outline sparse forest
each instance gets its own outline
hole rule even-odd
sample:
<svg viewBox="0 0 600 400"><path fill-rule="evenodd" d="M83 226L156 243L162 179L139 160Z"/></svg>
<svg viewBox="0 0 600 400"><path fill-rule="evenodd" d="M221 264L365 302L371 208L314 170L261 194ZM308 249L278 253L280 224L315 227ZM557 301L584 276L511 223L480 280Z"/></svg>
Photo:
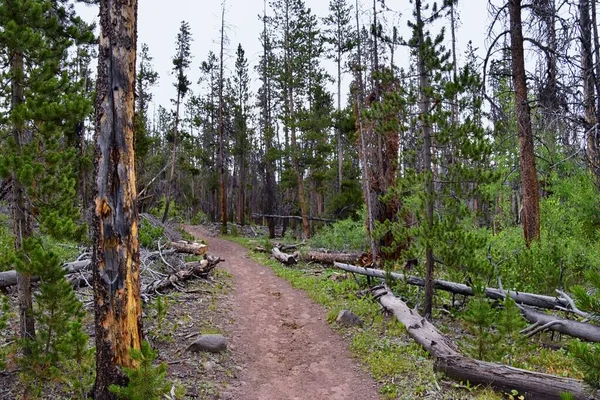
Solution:
<svg viewBox="0 0 600 400"><path fill-rule="evenodd" d="M597 0L487 0L485 49L457 40L471 16L461 15L473 0L412 0L401 7L392 0L329 0L328 14L316 15L309 0L263 0L261 8L247 12L260 23L261 31L244 44L229 41L228 11L241 1L222 0L218 28L212 38L197 37L184 9L171 54L158 54L138 37L138 9L149 5L135 0L0 0L0 399L70 398L119 399L250 398L237 391L251 380L252 361L237 353L249 343L240 342L239 307L252 303L239 281L249 277L240 244L248 249L253 267L272 271L324 308L323 326L340 333L381 399L600 399L600 42ZM283 303L285 296L257 277L256 288ZM172 85L173 99L156 98L159 81ZM282 324L300 335L308 324L298 317ZM207 55L192 52L194 41L213 42ZM169 59L170 75L158 75L155 60ZM98 11L94 22L81 17L83 9ZM250 41L261 44L258 55L247 54Z"/></svg>

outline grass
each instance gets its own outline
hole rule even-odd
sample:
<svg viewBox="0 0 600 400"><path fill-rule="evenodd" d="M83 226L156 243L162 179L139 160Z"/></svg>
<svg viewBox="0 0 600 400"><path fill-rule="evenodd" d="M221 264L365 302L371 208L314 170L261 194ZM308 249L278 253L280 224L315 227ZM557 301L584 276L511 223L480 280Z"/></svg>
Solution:
<svg viewBox="0 0 600 400"><path fill-rule="evenodd" d="M366 278L360 276L356 279L346 278L337 271L309 265L301 263L292 267L287 267L271 259L267 254L250 252L251 258L261 264L272 268L276 275L289 281L293 287L304 290L312 300L326 308L328 320L336 330L350 342L350 348L353 354L380 385L379 394L382 399L413 399L426 396L435 399L467 399L490 400L502 399L502 396L486 388L444 382L445 377L433 372L433 362L425 351L408 336L404 327L395 318L383 315L377 303L368 298L358 298L355 293L367 286ZM338 312L343 309L350 309L364 321L364 327L344 328L339 326L334 322ZM252 249L257 244L245 238L227 236L226 238Z"/></svg>

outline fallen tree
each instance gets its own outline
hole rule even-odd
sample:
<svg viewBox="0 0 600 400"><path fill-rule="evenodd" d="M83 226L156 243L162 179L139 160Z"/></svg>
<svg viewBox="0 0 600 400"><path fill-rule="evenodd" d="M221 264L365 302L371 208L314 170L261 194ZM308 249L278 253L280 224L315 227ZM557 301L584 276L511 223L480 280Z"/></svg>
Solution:
<svg viewBox="0 0 600 400"><path fill-rule="evenodd" d="M210 271L216 267L218 263L225 260L209 255L205 259L198 262L194 262L186 263L184 268L163 278L157 279L147 284L142 284L142 294L150 295L159 293L161 291L172 288L179 288L180 284L195 277L206 277Z"/></svg>
<svg viewBox="0 0 600 400"><path fill-rule="evenodd" d="M317 262L321 264L327 264L329 265L335 262L346 263L354 263L360 260L363 254L356 252L331 252L317 251L311 250L304 254L301 254L301 259L304 261L313 262Z"/></svg>
<svg viewBox="0 0 600 400"><path fill-rule="evenodd" d="M427 351L435 360L434 368L459 381L467 381L471 384L489 385L499 391L508 392L515 390L526 398L531 399L561 399L561 394L570 393L576 399L597 399L600 393L591 393L582 381L546 374L529 371L504 365L476 360L463 356L449 338L443 335L429 322L415 311L410 309L404 302L394 296L386 286L378 286L372 290L375 299L388 311L392 313L406 328L409 335Z"/></svg>
<svg viewBox="0 0 600 400"><path fill-rule="evenodd" d="M292 265L297 263L298 253L296 252L293 254L287 254L281 251L278 247L274 247L271 252L272 256L276 259L282 263L286 265Z"/></svg>
<svg viewBox="0 0 600 400"><path fill-rule="evenodd" d="M508 294L516 303L541 308L563 310L570 308L568 300L563 297L558 297L514 291L506 291L495 288L485 288L485 296L492 299L504 299ZM401 280L409 284L424 287L425 285L425 280L421 278L393 272L388 273L382 270L355 266L353 265L335 262L334 266L343 270L368 276L382 278L390 277L394 279ZM474 296L473 289L468 285L442 280L435 280L434 283L436 289L450 292L456 294L467 296Z"/></svg>
<svg viewBox="0 0 600 400"><path fill-rule="evenodd" d="M17 283L17 274L15 270L9 270L0 272L0 289L16 285ZM83 270L91 265L91 260L89 259L66 263L62 265L65 270L65 274L69 274ZM40 278L33 276L31 279L32 283L38 281Z"/></svg>
<svg viewBox="0 0 600 400"><path fill-rule="evenodd" d="M266 218L289 219L301 220L300 221L304 218L302 216L286 215L282 215L260 214L255 214L257 213L253 214L253 218ZM314 221L319 221L331 223L337 222L336 220L307 216L306 219Z"/></svg>
<svg viewBox="0 0 600 400"><path fill-rule="evenodd" d="M526 307L520 307L522 315L533 325L522 332L532 337L536 333L546 330L552 330L564 334L591 342L600 342L600 326L559 317L542 313Z"/></svg>
<svg viewBox="0 0 600 400"><path fill-rule="evenodd" d="M175 249L179 252L190 254L199 255L203 255L207 252L207 247L206 245L194 242L180 241L175 242L169 242L169 246Z"/></svg>

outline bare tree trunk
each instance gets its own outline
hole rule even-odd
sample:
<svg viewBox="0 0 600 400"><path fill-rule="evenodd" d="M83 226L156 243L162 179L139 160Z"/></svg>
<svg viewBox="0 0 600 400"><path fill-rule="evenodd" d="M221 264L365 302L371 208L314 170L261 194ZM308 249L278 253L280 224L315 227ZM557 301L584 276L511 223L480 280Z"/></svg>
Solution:
<svg viewBox="0 0 600 400"><path fill-rule="evenodd" d="M140 294L138 223L134 149L134 96L137 32L137 0L102 0L100 4L100 32L96 110L96 192L94 222L94 249L93 253L95 310L96 354L97 371L94 392L95 400L112 399L116 397L108 390L111 384L123 385L127 380L120 367L136 367L136 362L130 358L130 348L140 349L142 337L142 318Z"/></svg>
<svg viewBox="0 0 600 400"><path fill-rule="evenodd" d="M421 15L421 0L416 0L415 4L415 8L418 30L418 65L420 101L419 102L420 122L423 139L423 152L424 172L428 175L426 179L426 222L430 232L433 228L434 205L433 192L433 176L431 146L432 146L432 127L426 120L430 105L430 99L427 93L430 86L428 72L425 65L424 42L423 23ZM434 291L434 263L433 250L431 244L428 244L425 250L426 254L426 273L425 294L423 312L426 318L429 318L432 314Z"/></svg>
<svg viewBox="0 0 600 400"><path fill-rule="evenodd" d="M171 158L171 164L169 177L169 181L167 184L167 190L165 208L161 221L164 225L168 217L168 214L172 197L174 191L174 187L175 165L177 157L178 145L177 141L178 141L179 112L180 109L181 94L178 89L176 105L175 121L173 133L173 144Z"/></svg>
<svg viewBox="0 0 600 400"><path fill-rule="evenodd" d="M33 217L25 193L25 188L13 170L12 183L13 230L15 238L15 248L18 252L23 250L24 241L28 239L33 233ZM26 270L17 272L17 283L19 319L20 325L20 338L25 339L33 339L35 335L35 327L33 313L33 305L31 285L31 274ZM22 52L14 51L11 57L12 88L11 108L16 110L24 101L24 61ZM23 123L15 122L13 129L13 136L18 156L22 154L22 148L26 141ZM28 263L27 257L23 257L24 263ZM29 354L29 348L25 345L25 351Z"/></svg>
<svg viewBox="0 0 600 400"><path fill-rule="evenodd" d="M521 177L521 182L523 194L523 225L525 242L528 246L540 237L540 216L538 182L536 167L532 129L526 82L521 14L521 0L509 0L510 27L513 80L515 91L515 104L518 128Z"/></svg>
<svg viewBox="0 0 600 400"><path fill-rule="evenodd" d="M223 70L224 66L223 51L224 53L224 40L225 36L224 29L225 1L224 0L222 6L222 12L220 46L220 65L219 88L219 112L218 116L219 120L219 165L220 187L220 199L221 221L221 234L227 234L227 205L226 182L226 172L224 154L224 118L223 114L224 102L223 96L224 76Z"/></svg>
<svg viewBox="0 0 600 400"><path fill-rule="evenodd" d="M356 117L359 133L359 155L362 166L363 193L367 209L366 221L368 230L369 240L371 251L372 262L375 263L378 255L378 247L374 237L374 214L372 200L371 196L370 181L368 166L367 149L365 135L362 116L362 112L364 91L364 85L362 73L362 55L361 42L359 33L358 46L358 64L356 68L358 79L358 87L356 91ZM358 0L356 0L356 20L357 32L360 32L359 11L359 5Z"/></svg>
<svg viewBox="0 0 600 400"><path fill-rule="evenodd" d="M580 0L579 5L582 60L582 72L585 115L585 128L587 136L587 151L588 161L592 171L596 176L597 184L600 184L600 151L599 144L595 98L595 88L594 61L592 47L592 24L590 18L590 0Z"/></svg>

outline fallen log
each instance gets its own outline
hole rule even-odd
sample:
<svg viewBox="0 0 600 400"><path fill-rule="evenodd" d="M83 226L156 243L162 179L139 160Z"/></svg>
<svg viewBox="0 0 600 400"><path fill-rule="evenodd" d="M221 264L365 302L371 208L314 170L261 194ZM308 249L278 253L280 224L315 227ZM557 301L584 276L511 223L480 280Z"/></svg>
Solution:
<svg viewBox="0 0 600 400"><path fill-rule="evenodd" d="M271 252L272 256L276 259L282 263L286 265L292 265L297 263L297 253L291 254L287 254L282 252L279 248L275 247L274 247Z"/></svg>
<svg viewBox="0 0 600 400"><path fill-rule="evenodd" d="M505 291L495 288L485 288L485 296L492 299L504 299L507 294L517 303L540 308L553 309L562 309L569 308L569 303L564 297L557 297L514 291ZM421 278L393 272L388 273L382 270L367 268L336 262L334 262L334 266L346 271L374 277L385 278L388 276L394 279L402 280L409 284L424 287L425 285L425 280ZM456 294L467 296L474 296L473 289L468 285L442 280L435 280L434 285L436 289L450 292Z"/></svg>
<svg viewBox="0 0 600 400"><path fill-rule="evenodd" d="M210 271L216 267L218 263L225 260L218 257L215 257L208 255L207 258L198 262L193 262L187 263L185 268L167 276L165 278L157 279L148 284L142 286L141 290L143 294L154 294L160 291L176 287L180 284L195 277L206 277Z"/></svg>
<svg viewBox="0 0 600 400"><path fill-rule="evenodd" d="M301 255L301 259L304 261L321 263L322 264L327 264L329 265L335 262L346 263L355 263L360 260L363 254L356 252L333 252L313 251L309 251L306 253Z"/></svg>
<svg viewBox="0 0 600 400"><path fill-rule="evenodd" d="M373 289L373 295L386 310L392 313L406 328L409 335L427 351L435 360L434 368L459 381L468 381L471 385L478 384L489 386L503 392L510 392L514 390L528 399L561 399L561 394L571 393L575 399L597 399L600 393L591 393L582 381L541 373L529 371L504 365L476 360L463 356L449 338L440 333L433 325L415 311L410 309L404 302L394 296L388 288L381 286Z"/></svg>
<svg viewBox="0 0 600 400"><path fill-rule="evenodd" d="M302 216L286 215L282 215L260 214L256 214L256 213L251 216L254 218L267 218L288 219L303 220ZM306 219L314 221L320 221L324 222L333 223L337 222L336 220L307 216Z"/></svg>
<svg viewBox="0 0 600 400"><path fill-rule="evenodd" d="M0 288L5 288L11 286L17 285L17 274L15 270L9 270L0 272ZM63 264L63 268L65 269L65 274L77 272L86 268L91 265L91 260L81 260ZM35 282L39 280L39 278L35 276L32 276L30 281Z"/></svg>
<svg viewBox="0 0 600 400"><path fill-rule="evenodd" d="M540 331L548 329L564 334L591 342L600 342L600 326L559 317L542 313L526 307L521 307L521 312L525 319L535 325L529 328L527 334L531 336Z"/></svg>
<svg viewBox="0 0 600 400"><path fill-rule="evenodd" d="M175 242L171 242L168 244L179 252L190 254L199 255L203 255L207 252L207 247L206 245L194 242L180 241Z"/></svg>

